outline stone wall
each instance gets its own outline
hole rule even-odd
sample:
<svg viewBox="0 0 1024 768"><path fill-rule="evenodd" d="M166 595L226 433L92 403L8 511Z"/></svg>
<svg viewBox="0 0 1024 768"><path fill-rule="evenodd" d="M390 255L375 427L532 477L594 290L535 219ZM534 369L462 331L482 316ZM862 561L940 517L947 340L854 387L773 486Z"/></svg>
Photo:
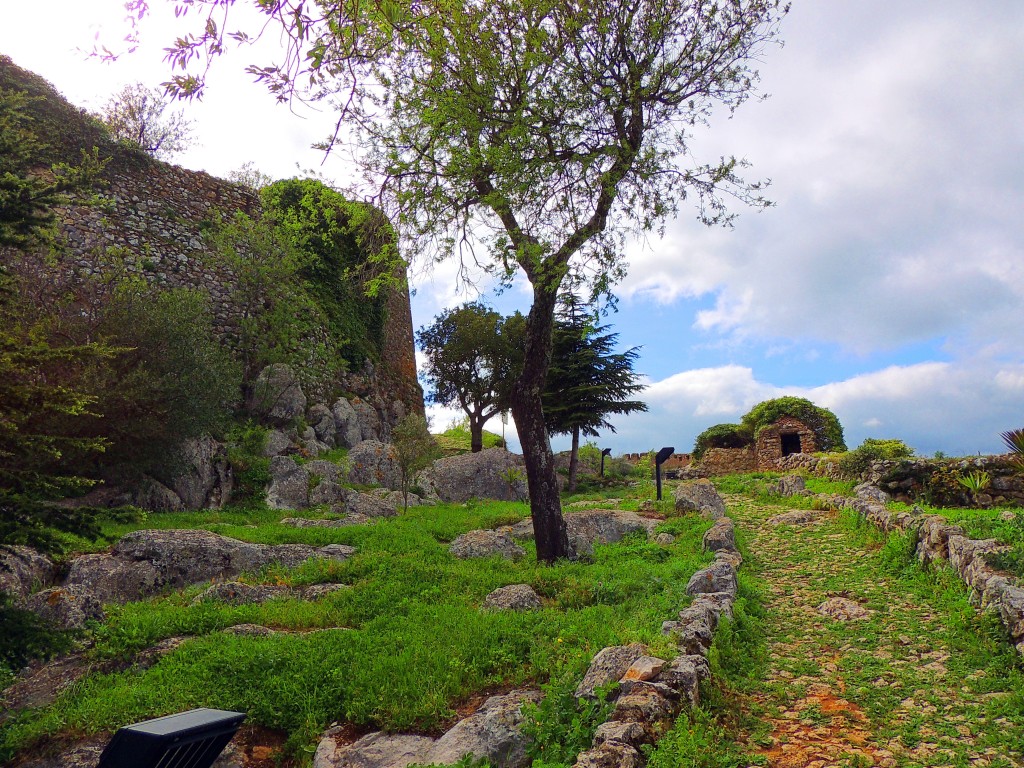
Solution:
<svg viewBox="0 0 1024 768"><path fill-rule="evenodd" d="M789 416L783 416L770 425L763 428L757 436L755 448L756 456L756 468L760 470L771 470L778 469L783 458L782 440L784 435L795 435L799 438L800 446L799 450L793 453L812 454L818 450L814 434L812 430L800 420Z"/></svg>
<svg viewBox="0 0 1024 768"><path fill-rule="evenodd" d="M728 448L710 448L704 453L698 466L703 476L713 476L751 472L757 470L757 457L753 447L732 449Z"/></svg>
<svg viewBox="0 0 1024 768"><path fill-rule="evenodd" d="M44 136L58 147L43 157L44 165L59 158L75 163L82 150L98 145L107 162L100 190L108 205L58 208L60 231L66 242L65 266L87 275L111 274L114 263L129 273L163 286L197 288L209 293L217 333L230 344L237 328L236 313L230 301L235 278L227 266L214 260L207 234L214 223L233 217L238 211L254 217L260 213L259 199L251 190L201 172L187 170L110 143L85 114L68 104L59 93L39 77L16 67L9 58L0 57L0 86L24 88L41 97L38 124ZM411 312L407 288L393 290L386 298L387 318L379 358L373 365L345 377L338 387L379 404L400 400L407 410L423 413L422 389L417 381ZM11 259L13 254L0 249L0 258Z"/></svg>

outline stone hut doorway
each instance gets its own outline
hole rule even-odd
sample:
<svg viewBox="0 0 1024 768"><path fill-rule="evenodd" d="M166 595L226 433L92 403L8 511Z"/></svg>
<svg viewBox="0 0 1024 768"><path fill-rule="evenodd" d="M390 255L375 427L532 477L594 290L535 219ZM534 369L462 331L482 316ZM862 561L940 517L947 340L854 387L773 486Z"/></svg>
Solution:
<svg viewBox="0 0 1024 768"><path fill-rule="evenodd" d="M781 456L787 456L801 452L801 439L798 433L792 432L790 433L784 433L780 434L781 450Z"/></svg>

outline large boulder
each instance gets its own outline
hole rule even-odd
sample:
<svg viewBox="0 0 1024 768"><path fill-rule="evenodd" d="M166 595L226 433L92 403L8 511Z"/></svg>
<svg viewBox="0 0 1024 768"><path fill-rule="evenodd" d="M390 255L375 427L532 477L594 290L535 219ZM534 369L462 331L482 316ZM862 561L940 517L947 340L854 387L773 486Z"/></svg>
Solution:
<svg viewBox="0 0 1024 768"><path fill-rule="evenodd" d="M317 403L310 407L306 416L307 424L313 429L316 440L330 448L334 447L336 443L336 428L332 410L325 405Z"/></svg>
<svg viewBox="0 0 1024 768"><path fill-rule="evenodd" d="M269 466L271 481L267 491L266 502L269 507L276 509L303 509L309 506L310 484L310 478L306 469L298 465L293 459L283 456L272 457Z"/></svg>
<svg viewBox="0 0 1024 768"><path fill-rule="evenodd" d="M527 584L514 584L496 589L487 595L483 607L494 610L508 610L521 611L538 609L542 607L541 599L532 587Z"/></svg>
<svg viewBox="0 0 1024 768"><path fill-rule="evenodd" d="M530 763L526 753L528 740L523 731L525 720L521 710L526 703L539 703L542 695L537 691L514 691L507 694L490 697L476 712L458 723L436 741L425 754L422 763L427 764L452 765L462 760L466 755L470 755L476 760L485 760L495 768L526 768Z"/></svg>
<svg viewBox="0 0 1024 768"><path fill-rule="evenodd" d="M382 425L380 416L375 408L367 401L357 398L352 402L352 406L357 416L361 434L362 440L382 440L385 436L382 430Z"/></svg>
<svg viewBox="0 0 1024 768"><path fill-rule="evenodd" d="M418 483L444 502L464 502L471 499L522 500L526 498L525 466L521 457L502 448L492 448L475 453L471 453L443 458L436 461L420 475Z"/></svg>
<svg viewBox="0 0 1024 768"><path fill-rule="evenodd" d="M695 512L714 519L724 517L726 513L726 507L724 501L710 481L706 479L699 479L680 484L674 489L675 510L680 513Z"/></svg>
<svg viewBox="0 0 1024 768"><path fill-rule="evenodd" d="M25 605L27 609L33 612L52 625L65 629L83 629L90 620L101 621L105 615L100 600L86 587L79 586L70 588L52 587L36 593L27 599Z"/></svg>
<svg viewBox="0 0 1024 768"><path fill-rule="evenodd" d="M660 521L656 519L643 517L633 512L604 509L586 509L588 510L566 512L563 516L565 521L570 547L573 557L584 557L592 555L594 544L608 544L618 542L626 536L642 530L650 539L654 534L654 530ZM534 534L532 519L526 518L508 529L513 538L521 540L533 540Z"/></svg>
<svg viewBox="0 0 1024 768"><path fill-rule="evenodd" d="M335 444L341 447L352 448L362 441L361 428L358 415L349 400L340 397L331 408L335 426Z"/></svg>
<svg viewBox="0 0 1024 768"><path fill-rule="evenodd" d="M248 405L249 410L257 417L273 426L290 426L306 413L307 399L293 370L287 364L273 364L262 370L254 383Z"/></svg>
<svg viewBox="0 0 1024 768"><path fill-rule="evenodd" d="M647 655L647 647L637 642L626 646L613 646L604 648L594 656L584 677L575 690L575 698L594 698L598 688L620 680L637 660Z"/></svg>
<svg viewBox="0 0 1024 768"><path fill-rule="evenodd" d="M244 572L253 572L273 562L291 568L313 557L341 560L347 559L354 551L351 547L332 545L320 548L298 544L269 545L248 543L203 530L142 530L127 534L115 546L110 554L84 555L72 561L65 587L81 587L89 591L101 602L123 602L145 598L168 589L180 588L205 581L230 579Z"/></svg>
<svg viewBox="0 0 1024 768"><path fill-rule="evenodd" d="M449 546L449 550L453 556L459 559L464 559L488 557L496 555L506 559L516 560L526 555L525 550L517 545L509 533L504 530L474 530L461 535L454 540Z"/></svg>
<svg viewBox="0 0 1024 768"><path fill-rule="evenodd" d="M0 547L0 592L4 592L17 601L27 597L35 587L51 583L56 574L56 566L49 558L28 547L15 545L8 548Z"/></svg>
<svg viewBox="0 0 1024 768"><path fill-rule="evenodd" d="M382 486L394 490L400 489L401 484L401 471L392 445L381 442L375 439L365 439L350 450L348 455L349 479L353 484Z"/></svg>
<svg viewBox="0 0 1024 768"><path fill-rule="evenodd" d="M169 486L181 500L184 509L220 508L229 502L233 484L232 472L227 456L226 447L209 436L186 441L181 450L180 461L174 465L179 469L169 481Z"/></svg>

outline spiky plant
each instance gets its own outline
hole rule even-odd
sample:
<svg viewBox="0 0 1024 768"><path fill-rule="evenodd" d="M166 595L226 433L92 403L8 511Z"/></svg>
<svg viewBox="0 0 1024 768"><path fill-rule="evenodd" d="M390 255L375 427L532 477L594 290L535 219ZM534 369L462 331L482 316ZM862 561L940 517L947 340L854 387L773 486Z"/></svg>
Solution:
<svg viewBox="0 0 1024 768"><path fill-rule="evenodd" d="M1013 462L1018 469L1024 472L1024 428L1020 428L1001 433L1001 437L1010 451Z"/></svg>

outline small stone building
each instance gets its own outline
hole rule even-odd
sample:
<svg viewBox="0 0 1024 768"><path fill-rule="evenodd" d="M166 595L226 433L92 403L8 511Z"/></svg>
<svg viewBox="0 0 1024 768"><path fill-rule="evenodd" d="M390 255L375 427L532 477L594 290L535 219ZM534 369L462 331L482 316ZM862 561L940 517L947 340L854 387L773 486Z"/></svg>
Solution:
<svg viewBox="0 0 1024 768"><path fill-rule="evenodd" d="M757 470L770 470L778 468L780 460L785 457L797 453L812 454L819 450L813 431L800 420L790 416L784 416L762 430L756 439L755 448L756 466Z"/></svg>

